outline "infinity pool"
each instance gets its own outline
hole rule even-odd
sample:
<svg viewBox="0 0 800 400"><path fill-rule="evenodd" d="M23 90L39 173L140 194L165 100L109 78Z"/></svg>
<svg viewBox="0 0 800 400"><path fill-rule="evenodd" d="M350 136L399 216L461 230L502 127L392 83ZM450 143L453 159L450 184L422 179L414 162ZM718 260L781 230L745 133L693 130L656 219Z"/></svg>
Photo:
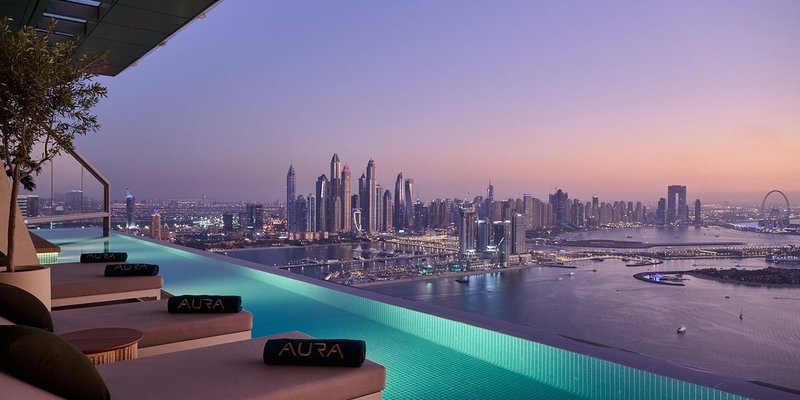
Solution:
<svg viewBox="0 0 800 400"><path fill-rule="evenodd" d="M367 357L387 368L387 386L384 392L385 399L482 399L491 398L514 399L731 399L745 398L711 388L621 365L450 319L371 299L379 295L363 293L353 288L337 289L296 279L281 271L270 273L247 267L245 263L231 258L172 247L119 234L103 239L95 229L36 230L35 233L63 247L58 262L75 262L81 252L127 251L131 262L158 263L165 282L164 289L172 294L234 294L242 296L244 307L254 314L254 336L297 330L321 338L353 338L367 341Z"/></svg>

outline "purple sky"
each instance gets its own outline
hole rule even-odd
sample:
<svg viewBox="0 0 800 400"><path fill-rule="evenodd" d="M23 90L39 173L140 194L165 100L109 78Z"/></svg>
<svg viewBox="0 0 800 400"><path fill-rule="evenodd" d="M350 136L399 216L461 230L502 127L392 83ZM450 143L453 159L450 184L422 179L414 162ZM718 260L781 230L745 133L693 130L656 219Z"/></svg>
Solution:
<svg viewBox="0 0 800 400"><path fill-rule="evenodd" d="M126 185L140 198L199 198L203 192L211 199L271 200L285 197L285 175L291 160L297 173L297 194L311 193L317 176L327 172L334 151L352 168L354 186L370 157L376 161L379 183L392 189L397 172L413 178L422 199L483 194L488 180L494 181L497 198L518 197L527 192L544 199L556 187L563 187L572 197L656 201L670 184L687 184L690 198L758 201L769 189L781 189L800 201L800 1L571 2L567 1L288 1L250 2L226 0L120 76L102 79L110 94L96 109L103 127L101 132L79 139L76 147L112 181L115 199L122 199Z"/></svg>

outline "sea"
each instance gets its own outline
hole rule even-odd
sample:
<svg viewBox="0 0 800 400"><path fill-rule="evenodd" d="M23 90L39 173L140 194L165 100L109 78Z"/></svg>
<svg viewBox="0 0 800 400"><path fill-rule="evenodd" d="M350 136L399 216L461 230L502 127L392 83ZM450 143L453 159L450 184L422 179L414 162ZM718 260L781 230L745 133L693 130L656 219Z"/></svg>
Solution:
<svg viewBox="0 0 800 400"><path fill-rule="evenodd" d="M611 259L600 261L587 260L573 263L577 268L569 269L538 266L471 276L468 284L457 283L452 276L416 281L395 282L364 288L371 291L473 313L500 320L639 353L692 367L764 382L800 390L800 288L752 286L721 282L688 276L685 286L656 285L634 279L633 274L644 271L672 271L706 267L729 268L762 268L774 265L761 258L742 259L672 260L656 266L627 267L623 261ZM711 226L707 227L665 228L644 227L588 231L563 235L561 240L620 240L664 244L661 248L679 246L683 243L737 242L752 246L800 244L800 236L747 232ZM364 244L230 251L228 255L266 265L278 265L308 257L323 259L348 259L371 246ZM319 277L326 274L316 267L299 273ZM572 247L546 246L551 251L571 251ZM676 329L682 325L687 327L686 333L678 334ZM800 265L780 265L797 269Z"/></svg>

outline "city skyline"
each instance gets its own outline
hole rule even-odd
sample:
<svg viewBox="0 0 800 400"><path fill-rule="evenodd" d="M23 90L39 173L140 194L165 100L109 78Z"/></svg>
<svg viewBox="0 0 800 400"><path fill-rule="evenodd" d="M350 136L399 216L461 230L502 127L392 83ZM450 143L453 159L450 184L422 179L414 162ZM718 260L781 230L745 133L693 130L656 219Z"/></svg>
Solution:
<svg viewBox="0 0 800 400"><path fill-rule="evenodd" d="M792 198L800 198L800 164L794 160L800 151L800 45L800 3L771 1L760 3L707 2L675 5L614 3L592 4L449 4L295 3L255 4L247 8L224 2L165 44L170 51L156 51L114 79L98 78L109 87L110 97L97 107L102 132L77 140L77 149L110 178L115 188L130 186L142 197L196 197L205 192L211 199L283 199L285 167L292 162L297 170L298 194L312 193L315 177L326 170L316 162L335 152L349 161L356 177L370 158L380 165L376 181L388 189L398 172L415 177L420 198L475 196L490 178L498 188L496 198L516 197L528 192L540 197L562 187L584 200L592 196L657 201L664 185L680 182L706 201L758 201L769 190L780 189ZM118 163L120 138L129 138L123 151L140 155L141 163Z"/></svg>

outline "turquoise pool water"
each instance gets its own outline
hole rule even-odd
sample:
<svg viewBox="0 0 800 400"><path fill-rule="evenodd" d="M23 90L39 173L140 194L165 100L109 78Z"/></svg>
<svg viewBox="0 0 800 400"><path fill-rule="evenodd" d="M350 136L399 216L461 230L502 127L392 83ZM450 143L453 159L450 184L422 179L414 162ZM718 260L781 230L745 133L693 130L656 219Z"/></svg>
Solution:
<svg viewBox="0 0 800 400"><path fill-rule="evenodd" d="M742 397L679 380L628 367L478 327L278 275L244 267L232 259L228 261L121 235L112 235L110 242L93 230L66 229L35 232L62 247L58 262L75 262L81 252L112 251L128 251L130 261L160 264L166 290L174 294L235 294L242 295L244 306L254 314L254 337L296 329L320 338L356 338L367 341L367 357L387 367L387 386L384 392L385 399L580 399L738 399Z"/></svg>

